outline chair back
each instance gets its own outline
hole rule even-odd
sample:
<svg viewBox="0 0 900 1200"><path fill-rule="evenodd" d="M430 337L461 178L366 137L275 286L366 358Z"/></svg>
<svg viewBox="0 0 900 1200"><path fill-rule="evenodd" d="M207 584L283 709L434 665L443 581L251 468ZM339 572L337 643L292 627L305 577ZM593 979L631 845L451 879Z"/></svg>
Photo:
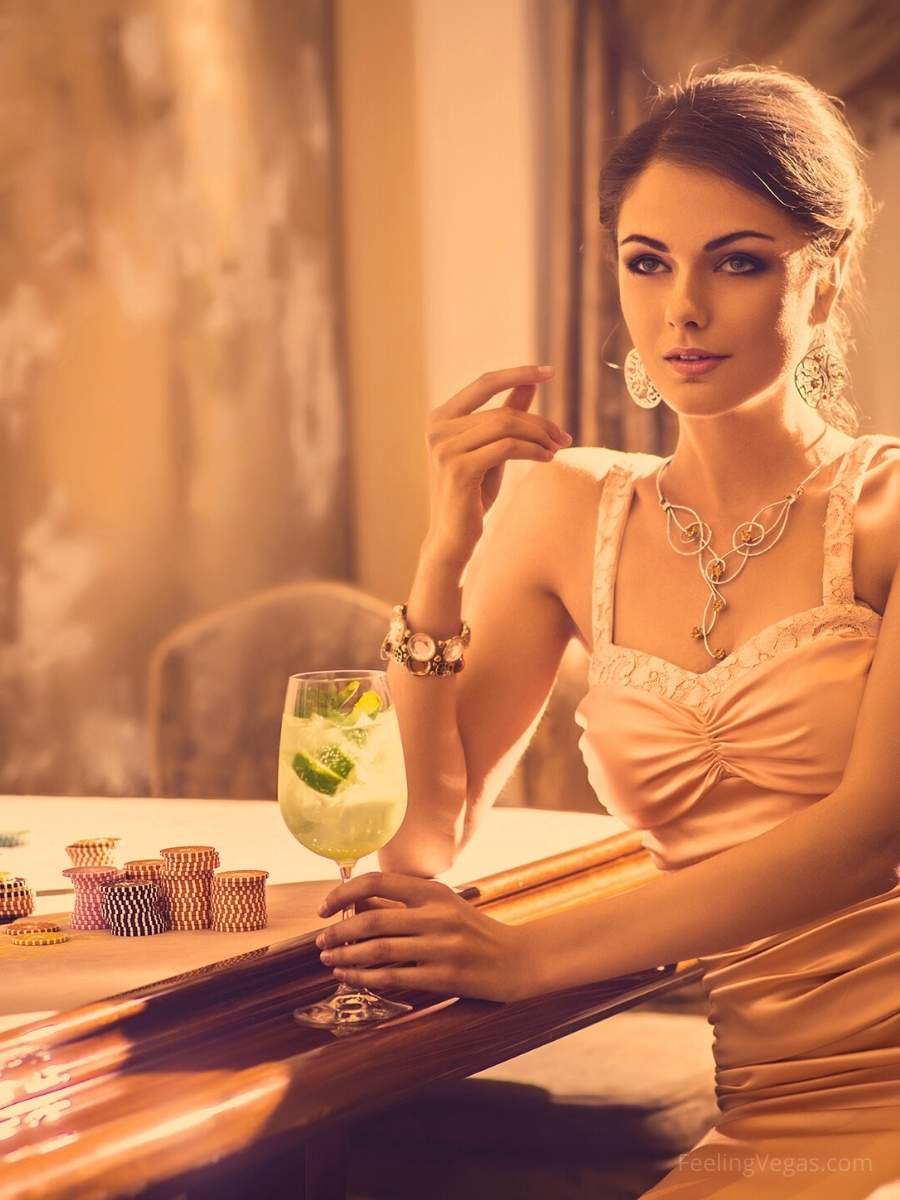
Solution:
<svg viewBox="0 0 900 1200"><path fill-rule="evenodd" d="M379 654L390 616L390 605L350 585L334 581L306 581L271 588L190 621L169 633L152 653L148 683L151 789L155 796L248 799L275 798L280 724L288 676L300 672L335 669L385 669Z"/></svg>

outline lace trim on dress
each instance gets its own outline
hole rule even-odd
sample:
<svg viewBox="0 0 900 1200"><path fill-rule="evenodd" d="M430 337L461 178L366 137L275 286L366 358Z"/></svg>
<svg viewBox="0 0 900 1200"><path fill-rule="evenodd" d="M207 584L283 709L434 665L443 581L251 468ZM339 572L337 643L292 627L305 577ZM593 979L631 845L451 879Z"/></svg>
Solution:
<svg viewBox="0 0 900 1200"><path fill-rule="evenodd" d="M651 654L607 642L598 646L589 670L589 683L592 687L601 682L616 686L636 687L666 699L699 709L706 708L740 675L801 646L823 637L877 638L881 621L879 613L860 605L823 606L787 617L761 631L705 672L695 673Z"/></svg>
<svg viewBox="0 0 900 1200"><path fill-rule="evenodd" d="M824 540L823 604L853 604L855 595L852 568L854 533L854 512L862 487L864 478L872 459L882 447L891 443L900 444L896 438L884 435L868 435L859 439L855 447L846 453L832 488L826 512Z"/></svg>
<svg viewBox="0 0 900 1200"><path fill-rule="evenodd" d="M600 500L593 569L593 629L594 649L589 670L589 686L602 682L614 685L635 687L692 707L705 708L741 674L794 649L825 636L877 638L882 617L869 607L855 602L852 568L853 511L866 469L879 446L898 439L869 434L846 452L830 494L825 523L823 585L823 605L784 618L759 632L706 672L695 673L644 651L611 644L613 581L635 472L622 462L614 464L607 474Z"/></svg>

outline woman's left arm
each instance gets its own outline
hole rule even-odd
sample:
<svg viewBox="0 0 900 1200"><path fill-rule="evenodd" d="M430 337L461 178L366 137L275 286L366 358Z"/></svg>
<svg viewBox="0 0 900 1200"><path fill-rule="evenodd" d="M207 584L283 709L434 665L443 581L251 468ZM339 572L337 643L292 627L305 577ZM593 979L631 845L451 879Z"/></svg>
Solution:
<svg viewBox="0 0 900 1200"><path fill-rule="evenodd" d="M411 877L373 873L341 885L329 894L322 914L367 897L386 897L402 903L390 909L377 908L328 928L319 944L335 948L329 961L342 967L349 983L407 987L502 1000L520 999L727 950L801 926L893 888L900 862L900 565L895 572L842 781L832 793L763 834L698 863L664 875L637 889L517 926L507 926L471 908L443 884ZM341 947L345 939L376 938ZM400 961L416 965L382 967Z"/></svg>

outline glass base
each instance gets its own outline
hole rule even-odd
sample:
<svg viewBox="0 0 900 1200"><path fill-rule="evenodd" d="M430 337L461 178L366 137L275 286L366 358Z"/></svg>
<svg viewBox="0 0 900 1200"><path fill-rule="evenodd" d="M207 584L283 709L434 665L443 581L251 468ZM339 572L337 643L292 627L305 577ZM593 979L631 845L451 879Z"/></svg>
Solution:
<svg viewBox="0 0 900 1200"><path fill-rule="evenodd" d="M294 1009L293 1019L300 1024L327 1029L367 1027L412 1011L413 1006L407 1003L388 1000L378 996L366 988L357 988L342 984L331 996L306 1007Z"/></svg>

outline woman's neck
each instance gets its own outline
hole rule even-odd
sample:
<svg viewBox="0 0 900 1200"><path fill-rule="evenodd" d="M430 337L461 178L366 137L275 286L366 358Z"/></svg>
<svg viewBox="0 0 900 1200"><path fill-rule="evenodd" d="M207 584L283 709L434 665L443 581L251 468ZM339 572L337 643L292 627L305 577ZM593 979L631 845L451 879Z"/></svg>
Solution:
<svg viewBox="0 0 900 1200"><path fill-rule="evenodd" d="M796 487L820 464L829 462L851 447L855 439L825 424L814 411L797 414L795 421L773 428L772 420L756 421L745 414L729 414L711 419L681 419L677 446L663 475L663 491L669 500L724 517L734 516L736 520L746 520L759 506L776 501Z"/></svg>

